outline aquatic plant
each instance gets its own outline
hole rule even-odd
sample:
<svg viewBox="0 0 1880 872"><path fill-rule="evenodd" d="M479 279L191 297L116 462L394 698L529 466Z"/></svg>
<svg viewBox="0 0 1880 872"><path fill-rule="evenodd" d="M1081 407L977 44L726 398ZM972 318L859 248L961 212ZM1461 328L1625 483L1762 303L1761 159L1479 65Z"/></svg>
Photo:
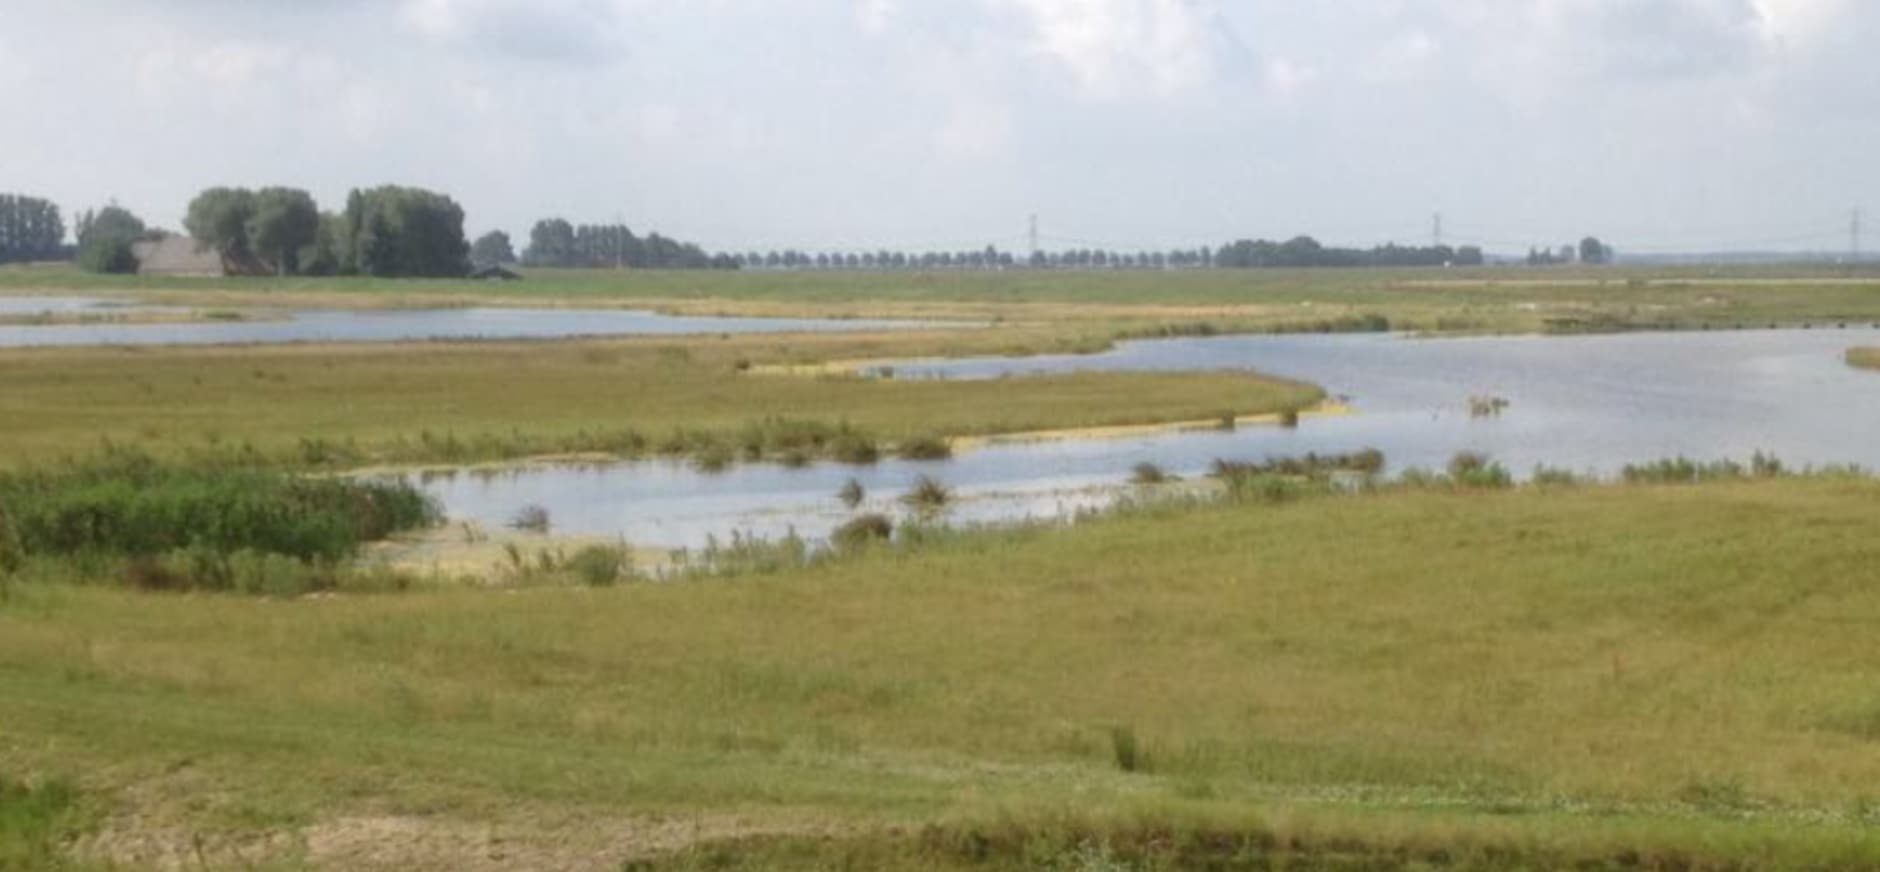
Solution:
<svg viewBox="0 0 1880 872"><path fill-rule="evenodd" d="M941 482L927 475L922 475L917 478L909 492L901 498L903 502L919 511L930 512L942 509L953 499L952 491Z"/></svg>
<svg viewBox="0 0 1880 872"><path fill-rule="evenodd" d="M551 526L550 511L538 504L528 504L517 511L508 522L508 527L515 530L543 534L549 533Z"/></svg>
<svg viewBox="0 0 1880 872"><path fill-rule="evenodd" d="M1152 462L1144 461L1138 463L1133 467L1130 482L1139 485L1151 485L1163 483L1169 480L1169 475L1159 466Z"/></svg>
<svg viewBox="0 0 1880 872"><path fill-rule="evenodd" d="M1326 477L1336 472L1349 472L1372 476L1384 468L1386 459L1383 453L1374 449L1364 449L1356 452L1323 455L1312 453L1294 457L1270 457L1260 462L1232 461L1218 458L1212 463L1210 473L1214 477L1223 479L1246 478L1272 475L1317 478Z"/></svg>
<svg viewBox="0 0 1880 872"><path fill-rule="evenodd" d="M857 478L850 477L838 491L836 495L838 500L851 510L858 508L866 500L866 490Z"/></svg>

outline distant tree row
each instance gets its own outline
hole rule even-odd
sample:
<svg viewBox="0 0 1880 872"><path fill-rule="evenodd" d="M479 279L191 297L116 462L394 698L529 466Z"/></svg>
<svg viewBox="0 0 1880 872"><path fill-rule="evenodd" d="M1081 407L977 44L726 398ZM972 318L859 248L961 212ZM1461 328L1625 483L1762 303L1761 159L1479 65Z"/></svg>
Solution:
<svg viewBox="0 0 1880 872"><path fill-rule="evenodd" d="M1366 249L1324 246L1311 236L1300 236L1284 242L1265 240L1240 240L1221 247L1214 257L1215 266L1226 268L1384 267L1474 266L1484 264L1485 258L1481 248L1473 246L1454 248L1444 245L1417 247L1389 244Z"/></svg>
<svg viewBox="0 0 1880 872"><path fill-rule="evenodd" d="M1577 246L1563 245L1557 251L1547 248L1531 247L1525 259L1526 264L1532 266L1567 265L1576 262L1589 265L1603 265L1613 263L1616 259L1615 249L1593 236L1587 236Z"/></svg>
<svg viewBox="0 0 1880 872"><path fill-rule="evenodd" d="M552 267L667 269L730 269L738 267L734 258L724 255L711 255L697 245L674 240L652 233L643 238L635 236L625 225L574 225L560 217L537 221L531 231L529 244L522 256L522 264L537 267ZM496 251L495 241L491 239L490 252Z"/></svg>
<svg viewBox="0 0 1880 872"><path fill-rule="evenodd" d="M822 252L813 254L795 250L741 253L729 256L742 269L893 270L970 270L1023 268L1038 269L1180 269L1209 267L1213 264L1213 252L1206 247L1190 250L1116 252L1097 249L1037 251L1023 257L990 245L980 250L909 253L886 250L867 252Z"/></svg>
<svg viewBox="0 0 1880 872"><path fill-rule="evenodd" d="M197 243L217 250L227 271L237 274L355 274L387 277L410 276L456 277L469 272L469 246L463 234L463 210L449 196L417 188L385 186L351 191L344 213L322 213L306 190L278 187L257 190L219 187L203 191L190 203L184 225Z"/></svg>
<svg viewBox="0 0 1880 872"><path fill-rule="evenodd" d="M58 206L48 200L24 195L0 194L0 263L59 259L65 256L64 242L66 229Z"/></svg>

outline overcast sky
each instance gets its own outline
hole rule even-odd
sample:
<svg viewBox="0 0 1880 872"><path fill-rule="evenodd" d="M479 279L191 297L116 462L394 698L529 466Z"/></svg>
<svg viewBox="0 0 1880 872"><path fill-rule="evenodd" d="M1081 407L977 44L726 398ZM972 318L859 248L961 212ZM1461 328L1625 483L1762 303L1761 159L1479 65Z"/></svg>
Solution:
<svg viewBox="0 0 1880 872"><path fill-rule="evenodd" d="M522 239L538 216L625 223L725 248L1022 247L1027 214L1039 213L1047 246L1165 247L1308 232L1334 243L1423 242L1439 209L1452 242L1485 241L1496 251L1599 234L1628 251L1709 247L1845 248L1849 210L1880 203L1880 8L1876 0L0 0L0 189L50 196L71 212L112 199L172 228L196 190L214 184L301 186L333 208L351 186L392 182L440 188L466 206L470 232L502 227Z"/></svg>

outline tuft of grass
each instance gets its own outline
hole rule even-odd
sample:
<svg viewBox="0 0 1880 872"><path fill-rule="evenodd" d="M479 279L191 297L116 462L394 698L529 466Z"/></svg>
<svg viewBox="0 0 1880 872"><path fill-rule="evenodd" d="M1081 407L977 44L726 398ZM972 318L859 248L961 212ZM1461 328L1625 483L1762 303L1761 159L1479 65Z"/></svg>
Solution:
<svg viewBox="0 0 1880 872"><path fill-rule="evenodd" d="M904 460L925 461L936 461L950 459L953 455L950 443L943 437L927 435L913 437L902 441L897 447L897 455Z"/></svg>
<svg viewBox="0 0 1880 872"><path fill-rule="evenodd" d="M1849 365L1859 368L1880 370L1880 347L1851 348L1846 355L1846 360Z"/></svg>
<svg viewBox="0 0 1880 872"><path fill-rule="evenodd" d="M1125 773L1136 773L1148 770L1148 760L1132 727L1118 725L1110 729L1110 740L1113 763L1118 770Z"/></svg>
<svg viewBox="0 0 1880 872"><path fill-rule="evenodd" d="M539 534L547 534L552 529L552 521L549 511L541 505L532 503L522 507L511 518L507 525L510 529Z"/></svg>
<svg viewBox="0 0 1880 872"><path fill-rule="evenodd" d="M920 512L936 512L946 507L953 498L953 493L946 485L931 476L921 475L916 480L908 493L901 498L904 503Z"/></svg>
<svg viewBox="0 0 1880 872"><path fill-rule="evenodd" d="M1144 461L1134 465L1130 478L1131 483L1139 485L1153 485L1165 483L1171 479L1170 475L1161 467L1152 462Z"/></svg>
<svg viewBox="0 0 1880 872"><path fill-rule="evenodd" d="M0 772L0 870L47 870L67 868L68 843L79 831L79 793L67 781L53 780L32 784L10 778Z"/></svg>

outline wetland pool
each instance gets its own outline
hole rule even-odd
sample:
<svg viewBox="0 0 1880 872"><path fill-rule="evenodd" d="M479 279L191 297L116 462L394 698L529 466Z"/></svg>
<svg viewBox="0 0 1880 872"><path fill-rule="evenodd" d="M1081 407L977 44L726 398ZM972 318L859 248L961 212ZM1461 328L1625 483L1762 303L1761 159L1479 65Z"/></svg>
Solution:
<svg viewBox="0 0 1880 872"><path fill-rule="evenodd" d="M877 319L834 319L678 316L624 309L524 308L484 307L401 310L268 310L218 306L218 310L241 313L255 320L208 320L137 323L102 322L92 323L0 324L0 347L257 344L329 342L380 342L481 339L502 340L570 338L588 336L669 336L802 332L830 333L932 327L969 326L957 323ZM45 314L66 317L189 313L189 308L140 305L130 301L80 297L0 297L0 316L18 317Z"/></svg>
<svg viewBox="0 0 1880 872"><path fill-rule="evenodd" d="M1539 464L1612 476L1626 463L1673 457L1746 460L1754 451L1772 452L1791 466L1841 464L1880 468L1880 376L1852 368L1842 359L1847 346L1873 342L1875 330L1731 331L1580 336L1417 339L1386 335L1216 337L1138 341L1098 355L913 362L895 365L896 378L1014 378L1040 373L1088 370L1247 370L1315 382L1353 407L1350 415L1305 418L1296 429L1259 425L1220 430L1146 433L1116 438L994 442L939 462L884 461L868 467L823 463L798 468L756 463L709 474L673 461L653 460L594 466L528 466L486 473L431 477L424 483L453 517L499 528L527 504L547 508L557 534L613 536L649 547L696 547L736 531L771 539L792 532L816 540L855 515L834 494L852 476L869 491L862 511L908 516L898 500L924 474L953 487L958 498L943 518L957 524L1065 519L1120 498L1133 465L1147 461L1181 477L1201 477L1212 461L1376 449L1386 453L1390 473L1413 467L1440 470L1457 451L1481 451L1523 477ZM1477 395L1506 398L1510 405L1497 416L1476 417L1468 401Z"/></svg>

